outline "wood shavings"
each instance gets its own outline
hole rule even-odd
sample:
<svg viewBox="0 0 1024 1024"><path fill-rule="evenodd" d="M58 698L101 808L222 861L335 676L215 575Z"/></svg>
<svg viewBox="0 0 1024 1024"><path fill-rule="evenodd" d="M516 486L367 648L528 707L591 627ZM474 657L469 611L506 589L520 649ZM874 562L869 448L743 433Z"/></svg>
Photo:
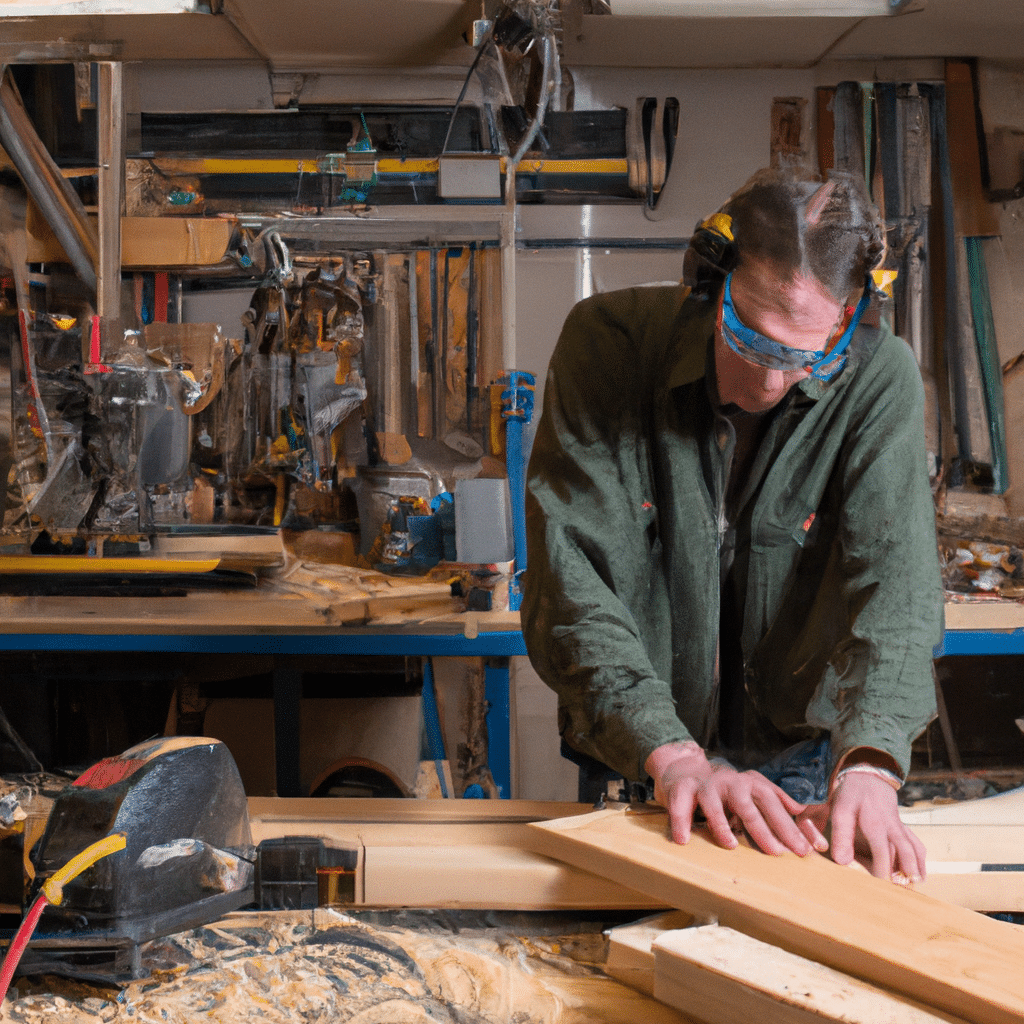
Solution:
<svg viewBox="0 0 1024 1024"><path fill-rule="evenodd" d="M143 966L152 973L117 990L51 977L31 983L22 978L3 1004L0 1021L40 1023L54 1018L65 1024L130 1021L134 1024L187 1024L202 1019L227 1024L319 1024L326 1021L356 1024L590 1024L597 1019L609 1024L683 1024L681 1015L605 977L594 962L580 962L558 953L558 948L574 946L597 959L605 951L601 936L521 939L502 929L425 931L410 927L365 924L341 912L321 909L301 912L238 912L212 925L154 941L143 946Z"/></svg>

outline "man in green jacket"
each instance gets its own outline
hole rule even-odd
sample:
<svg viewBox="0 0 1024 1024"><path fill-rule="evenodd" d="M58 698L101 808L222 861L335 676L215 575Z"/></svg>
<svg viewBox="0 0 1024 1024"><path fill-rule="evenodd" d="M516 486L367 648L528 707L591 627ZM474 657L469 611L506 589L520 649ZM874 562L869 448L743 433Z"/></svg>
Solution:
<svg viewBox="0 0 1024 1024"><path fill-rule="evenodd" d="M527 484L528 565L521 616L531 662L559 696L559 730L574 755L600 762L629 780L653 782L655 799L669 810L671 837L685 844L699 811L719 845L732 848L740 825L766 853L825 851L844 864L861 851L878 877L924 878L925 849L899 819L897 792L909 767L912 740L935 715L932 652L942 633L942 593L923 432L923 387L912 352L883 324L873 307L871 277L884 255L884 227L858 178L834 173L826 183L768 170L758 173L694 234L684 262L684 286L630 288L584 300L568 316L550 365Z"/></svg>

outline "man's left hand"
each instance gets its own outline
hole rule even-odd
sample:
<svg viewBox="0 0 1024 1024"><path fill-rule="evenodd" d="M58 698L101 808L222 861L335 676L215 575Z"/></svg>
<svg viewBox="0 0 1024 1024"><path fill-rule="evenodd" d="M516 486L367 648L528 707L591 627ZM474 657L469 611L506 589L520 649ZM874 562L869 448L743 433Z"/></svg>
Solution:
<svg viewBox="0 0 1024 1024"><path fill-rule="evenodd" d="M870 872L876 877L897 880L900 873L912 882L924 880L926 872L926 851L922 841L900 820L897 793L885 780L864 772L857 772L842 776L832 793L829 803L806 811L805 815L814 819L827 810L831 828L830 842L832 859L839 864L849 864L856 858L869 860Z"/></svg>

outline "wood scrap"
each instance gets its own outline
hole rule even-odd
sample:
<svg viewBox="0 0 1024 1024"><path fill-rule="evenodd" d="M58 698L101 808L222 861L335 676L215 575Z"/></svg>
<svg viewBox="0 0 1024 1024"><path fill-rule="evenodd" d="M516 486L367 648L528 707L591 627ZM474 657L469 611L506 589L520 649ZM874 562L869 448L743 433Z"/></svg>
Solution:
<svg viewBox="0 0 1024 1024"><path fill-rule="evenodd" d="M697 916L714 916L721 924L921 1002L930 1008L983 1024L1006 1024L1024 1021L1024 997L1019 982L1020 963L1024 961L1024 935L1017 928L870 876L862 870L838 866L821 855L769 857L743 843L735 850L720 849L703 830L696 830L687 846L674 845L668 837L666 813L606 810L559 821L531 823L535 851L559 858L639 890Z"/></svg>
<svg viewBox="0 0 1024 1024"><path fill-rule="evenodd" d="M777 1024L813 1024L826 1021L841 1024L967 1024L963 1020L934 1012L809 959L795 955L726 927L714 925L667 931L654 941L654 994L657 999L685 1011L701 1024L746 1024L759 1018Z"/></svg>
<svg viewBox="0 0 1024 1024"><path fill-rule="evenodd" d="M683 911L673 910L643 918L633 923L614 927L608 931L609 948L604 967L605 972L625 984L649 995L654 995L655 956L653 946L656 939L670 931L691 927L694 922L693 917Z"/></svg>
<svg viewBox="0 0 1024 1024"><path fill-rule="evenodd" d="M447 578L394 576L368 569L338 564L304 562L289 566L280 576L268 581L267 593L293 594L321 607L330 620L339 624L394 624L460 612L464 603L452 596L450 583Z"/></svg>

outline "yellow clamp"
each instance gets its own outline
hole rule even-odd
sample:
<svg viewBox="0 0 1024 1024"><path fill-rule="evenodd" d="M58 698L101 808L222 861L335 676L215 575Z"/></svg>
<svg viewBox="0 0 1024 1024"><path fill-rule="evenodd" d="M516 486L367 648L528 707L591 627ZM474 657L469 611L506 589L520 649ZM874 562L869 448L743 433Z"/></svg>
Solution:
<svg viewBox="0 0 1024 1024"><path fill-rule="evenodd" d="M126 834L119 832L111 834L92 844L55 872L42 886L42 893L50 904L59 906L63 897L63 886L102 858L125 848L126 844Z"/></svg>

